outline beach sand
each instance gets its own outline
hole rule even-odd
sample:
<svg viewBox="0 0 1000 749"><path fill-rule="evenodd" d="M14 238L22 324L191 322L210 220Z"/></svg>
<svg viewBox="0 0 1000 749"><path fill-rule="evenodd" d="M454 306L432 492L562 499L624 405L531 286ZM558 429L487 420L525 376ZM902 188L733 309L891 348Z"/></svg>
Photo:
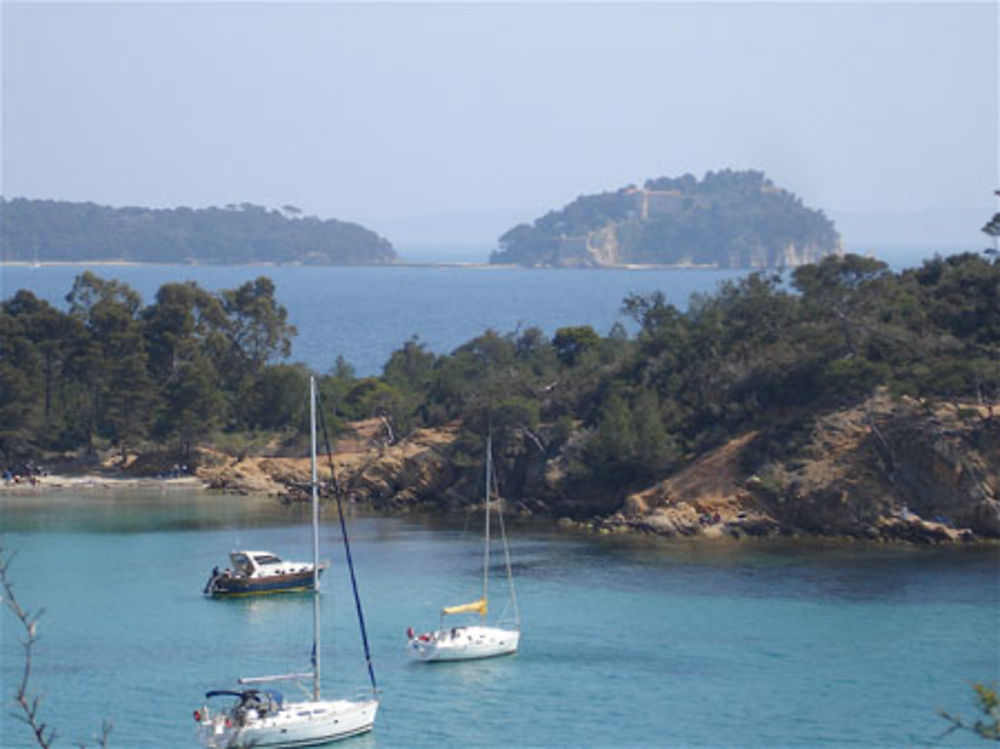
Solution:
<svg viewBox="0 0 1000 749"><path fill-rule="evenodd" d="M203 479L196 476L185 476L174 478L130 477L119 477L96 474L67 475L63 474L54 474L36 477L34 483L22 478L20 482L8 481L0 481L0 495L16 493L34 493L58 490L99 490L141 488L162 488L195 490L207 488L207 484Z"/></svg>

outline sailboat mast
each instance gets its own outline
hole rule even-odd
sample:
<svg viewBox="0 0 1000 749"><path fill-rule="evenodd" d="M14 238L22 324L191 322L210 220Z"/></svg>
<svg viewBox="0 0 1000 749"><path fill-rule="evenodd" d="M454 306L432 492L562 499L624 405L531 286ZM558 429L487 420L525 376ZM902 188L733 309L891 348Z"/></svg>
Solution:
<svg viewBox="0 0 1000 749"><path fill-rule="evenodd" d="M490 433L487 438L486 451L485 494L485 535L483 581L483 591L482 600L488 601L488 579L490 556L490 492L492 481L492 436Z"/></svg>
<svg viewBox="0 0 1000 749"><path fill-rule="evenodd" d="M310 440L311 474L312 529L313 551L313 700L320 700L320 603L319 528L318 478L317 469L316 392L315 377L310 375Z"/></svg>

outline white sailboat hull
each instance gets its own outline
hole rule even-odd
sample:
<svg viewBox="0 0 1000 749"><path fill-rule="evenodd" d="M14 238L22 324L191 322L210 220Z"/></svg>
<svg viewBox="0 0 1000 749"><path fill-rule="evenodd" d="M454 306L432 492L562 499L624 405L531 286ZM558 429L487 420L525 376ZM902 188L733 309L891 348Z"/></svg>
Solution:
<svg viewBox="0 0 1000 749"><path fill-rule="evenodd" d="M367 732L372 729L378 706L378 700L352 701L341 699L286 703L279 712L261 717L249 714L240 725L229 716L222 714L213 716L199 725L197 737L201 745L207 749L283 749L321 745Z"/></svg>
<svg viewBox="0 0 1000 749"><path fill-rule="evenodd" d="M520 635L518 630L484 626L462 626L448 629L441 629L428 633L412 637L410 641L410 655L420 661L456 661L488 658L515 653L518 647Z"/></svg>

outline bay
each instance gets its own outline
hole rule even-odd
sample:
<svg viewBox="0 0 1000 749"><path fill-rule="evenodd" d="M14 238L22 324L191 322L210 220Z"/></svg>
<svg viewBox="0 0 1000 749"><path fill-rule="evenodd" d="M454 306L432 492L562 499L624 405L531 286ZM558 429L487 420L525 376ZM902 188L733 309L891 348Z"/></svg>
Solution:
<svg viewBox="0 0 1000 749"><path fill-rule="evenodd" d="M479 518L376 517L357 513L350 519L351 537L383 702L374 734L340 744L349 747L695 747L936 746L946 724L935 714L939 707L971 715L970 681L998 678L998 550L991 548L937 550L836 544L712 543L582 535L514 521L512 552L525 631L518 655L489 661L436 665L408 662L404 629L434 626L438 607L478 589L481 558ZM42 711L66 747L88 742L104 718L114 721L113 747L193 747L193 713L206 689L232 686L236 676L278 672L308 665L310 597L279 596L233 601L205 600L200 593L209 571L234 547L268 548L294 557L309 557L307 510L258 497L232 497L155 487L116 492L76 489L51 494L0 495L0 525L4 549L17 552L11 573L20 601L33 609L44 607L32 683L47 696ZM323 594L325 693L336 694L366 685L335 515L326 507L321 536L323 555L333 562ZM18 623L4 611L0 669L6 702L21 675ZM0 720L0 745L13 748L32 747L26 728L5 710ZM955 734L944 746L976 745L976 739Z"/></svg>
<svg viewBox="0 0 1000 749"><path fill-rule="evenodd" d="M713 292L721 281L746 276L747 270L657 269L629 270L537 269L458 266L322 267L272 266L104 265L48 265L38 266L0 265L0 298L6 299L24 288L61 309L67 309L65 298L76 276L89 269L102 278L123 280L141 294L145 305L154 303L156 291L165 283L192 280L210 291L232 288L263 275L275 281L278 301L289 310L289 322L298 328L291 360L304 362L317 372L329 372L339 355L353 365L360 376L379 374L392 352L415 335L435 353L447 353L489 329L503 333L534 326L551 335L561 326L590 325L604 335L615 322L630 323L621 313L622 302L628 294L662 291L670 302L684 309L693 293Z"/></svg>

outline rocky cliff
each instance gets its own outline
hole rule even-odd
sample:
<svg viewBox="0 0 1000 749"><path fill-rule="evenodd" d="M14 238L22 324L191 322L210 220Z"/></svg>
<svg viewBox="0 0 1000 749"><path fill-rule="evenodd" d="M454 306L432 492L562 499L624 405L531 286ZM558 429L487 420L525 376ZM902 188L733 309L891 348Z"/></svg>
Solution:
<svg viewBox="0 0 1000 749"><path fill-rule="evenodd" d="M981 407L933 406L911 399L895 399L882 394L855 408L827 413L764 432L750 432L696 458L679 471L652 486L621 497L605 496L570 486L561 467L562 456L520 458L507 466L505 501L513 511L563 518L600 531L710 537L791 535L828 536L933 543L1000 537L1000 420ZM459 427L417 431L397 444L385 445L375 421L361 423L337 445L336 470L340 484L351 500L383 511L454 510L479 501L478 469L457 466L453 456ZM270 488L291 501L304 498L308 479L308 459L252 459L211 469L216 487L245 490L235 474L266 475Z"/></svg>
<svg viewBox="0 0 1000 749"><path fill-rule="evenodd" d="M628 497L622 511L603 521L604 527L633 529L672 535L757 535L796 534L926 542L944 542L1000 535L1000 422L981 407L932 406L910 399L895 400L883 394L858 407L829 413L797 427L765 433L749 433L712 452L656 486Z"/></svg>

